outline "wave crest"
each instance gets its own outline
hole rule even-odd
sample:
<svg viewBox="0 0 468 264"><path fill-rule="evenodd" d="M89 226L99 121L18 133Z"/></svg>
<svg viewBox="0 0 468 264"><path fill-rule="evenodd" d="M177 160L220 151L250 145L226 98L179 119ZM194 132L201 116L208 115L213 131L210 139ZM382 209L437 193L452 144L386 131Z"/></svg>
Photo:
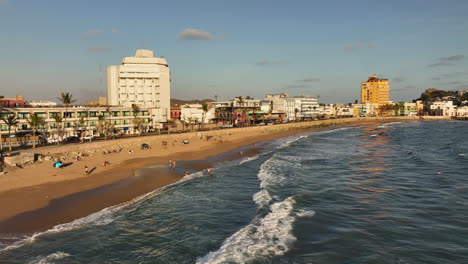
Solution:
<svg viewBox="0 0 468 264"><path fill-rule="evenodd" d="M255 220L250 224L241 229L225 240L221 247L217 251L208 253L205 257L197 259L197 263L227 263L231 262L240 263L244 263L259 258L266 258L274 256L282 255L287 252L292 244L296 239L292 233L295 218L293 212L295 201L293 197L289 197L283 201L270 205L270 212L263 218Z"/></svg>

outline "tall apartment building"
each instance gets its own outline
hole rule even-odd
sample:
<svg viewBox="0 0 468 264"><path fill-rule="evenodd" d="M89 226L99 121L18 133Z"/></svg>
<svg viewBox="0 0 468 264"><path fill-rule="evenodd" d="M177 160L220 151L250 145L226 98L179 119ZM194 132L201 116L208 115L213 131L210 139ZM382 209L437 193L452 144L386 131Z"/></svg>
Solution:
<svg viewBox="0 0 468 264"><path fill-rule="evenodd" d="M108 104L116 106L130 107L134 104L144 108L159 108L169 116L170 106L170 83L171 79L169 66L164 58L158 58L153 56L153 51L149 50L137 50L134 57L124 57L122 61L122 65L114 66L109 66L107 71L108 75Z"/></svg>
<svg viewBox="0 0 468 264"><path fill-rule="evenodd" d="M361 82L361 103L382 104L386 104L390 103L390 90L389 86L388 79L380 79L375 75L368 77L368 82Z"/></svg>

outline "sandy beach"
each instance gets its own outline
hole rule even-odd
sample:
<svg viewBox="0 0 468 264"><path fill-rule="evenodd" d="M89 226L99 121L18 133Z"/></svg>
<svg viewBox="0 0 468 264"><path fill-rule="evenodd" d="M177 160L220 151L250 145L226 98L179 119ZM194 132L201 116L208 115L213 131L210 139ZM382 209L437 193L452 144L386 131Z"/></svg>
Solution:
<svg viewBox="0 0 468 264"><path fill-rule="evenodd" d="M169 167L169 160L183 161L196 160L204 160L209 157L235 150L242 146L248 146L261 141L266 141L315 129L321 129L340 126L357 126L400 121L420 120L416 118L351 118L347 119L318 121L278 125L195 132L180 134L129 138L72 145L56 146L26 150L31 152L49 155L68 153L71 159L63 161L69 165L61 169L53 168L52 161L39 162L23 168L8 168L8 173L0 176L0 233L22 232L27 233L43 230L61 223L66 223L113 205L124 203L166 185L177 182L184 176ZM161 164L158 175L136 175L136 169ZM72 159L73 153L86 153L87 156L78 161ZM209 163L201 163L196 169L209 168ZM146 150L140 149L144 142L152 147ZM90 174L85 174L85 165L89 168ZM190 144L182 144L183 140L189 140ZM103 166L104 161L108 161L111 165ZM258 151L252 146L252 155ZM208 141L206 136L212 136Z"/></svg>

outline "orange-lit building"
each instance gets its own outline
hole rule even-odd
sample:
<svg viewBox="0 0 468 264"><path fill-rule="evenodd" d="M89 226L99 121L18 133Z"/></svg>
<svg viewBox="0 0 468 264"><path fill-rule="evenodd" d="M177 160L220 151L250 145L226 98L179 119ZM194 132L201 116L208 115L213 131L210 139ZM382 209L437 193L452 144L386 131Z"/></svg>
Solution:
<svg viewBox="0 0 468 264"><path fill-rule="evenodd" d="M361 103L382 104L390 104L390 89L388 79L380 79L375 75L368 77L368 82L361 82Z"/></svg>

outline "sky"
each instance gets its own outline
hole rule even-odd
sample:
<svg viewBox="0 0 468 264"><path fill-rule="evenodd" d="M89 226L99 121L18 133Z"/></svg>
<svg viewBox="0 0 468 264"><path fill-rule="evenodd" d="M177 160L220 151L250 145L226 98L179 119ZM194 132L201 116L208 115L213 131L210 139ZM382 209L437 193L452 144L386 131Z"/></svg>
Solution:
<svg viewBox="0 0 468 264"><path fill-rule="evenodd" d="M464 0L352 0L281 0L199 0L195 1L91 0L0 0L0 94L10 98L20 93L28 100L49 100L56 101L61 92L69 92L82 103L107 94L107 65L120 65L123 57L134 55L137 49L150 49L158 56L164 56L169 64L172 76L171 97L179 99L210 99L227 100L237 96L262 98L268 93L319 96L322 103L349 103L360 98L360 83L373 74L389 79L392 101L412 101L428 88L448 90L468 89L468 1Z"/></svg>

